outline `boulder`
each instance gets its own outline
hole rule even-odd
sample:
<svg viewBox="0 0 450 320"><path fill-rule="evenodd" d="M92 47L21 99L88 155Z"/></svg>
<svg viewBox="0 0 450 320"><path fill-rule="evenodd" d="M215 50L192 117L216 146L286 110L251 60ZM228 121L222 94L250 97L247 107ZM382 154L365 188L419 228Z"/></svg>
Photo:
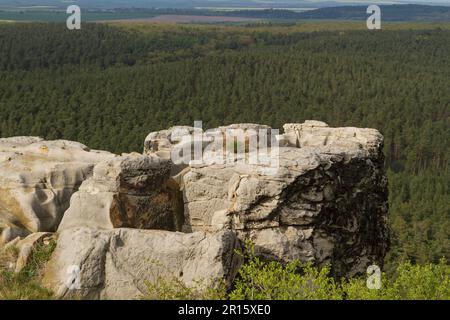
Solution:
<svg viewBox="0 0 450 320"><path fill-rule="evenodd" d="M116 156L108 152L92 150L80 143L62 140L48 141L35 137L0 138L0 243L6 243L17 237L24 237L33 232L40 232L55 231L69 205L70 198L84 180L91 176L94 165L106 159L111 159Z"/></svg>
<svg viewBox="0 0 450 320"><path fill-rule="evenodd" d="M59 235L56 248L50 261L48 262L43 281L46 287L52 290L61 298L108 299L135 299L145 294L147 289L146 282L157 282L160 278L169 279L177 279L189 286L193 286L199 283L206 288L217 284L220 279L229 284L236 274L241 261L240 257L235 251L238 247L238 242L233 232L225 231L209 234L199 232L186 234L175 232L152 230L122 229L104 230L82 227L63 230Z"/></svg>
<svg viewBox="0 0 450 320"><path fill-rule="evenodd" d="M75 227L86 226L105 229L122 228L155 229L175 231L180 229L184 219L182 206L179 192L171 189L170 178L171 162L155 156L127 155L97 164L94 168L92 177L84 181L79 190L72 196L69 208L64 215L58 231Z"/></svg>
<svg viewBox="0 0 450 320"><path fill-rule="evenodd" d="M239 155L234 163L212 164L190 164L177 178L184 202L184 232L234 230L241 241L252 240L256 253L263 258L287 262L295 259L320 265L331 264L333 273L339 276L365 273L367 265L375 263L381 266L389 243L387 223L387 182L384 168L383 137L377 130L353 128L331 128L325 123L317 121L308 121L302 124L289 124L284 126L285 134L275 136L279 143L277 168L267 173L263 170L266 164L243 164L240 160L245 159L245 155ZM269 145L268 153L276 147ZM234 129L241 125L232 125Z"/></svg>

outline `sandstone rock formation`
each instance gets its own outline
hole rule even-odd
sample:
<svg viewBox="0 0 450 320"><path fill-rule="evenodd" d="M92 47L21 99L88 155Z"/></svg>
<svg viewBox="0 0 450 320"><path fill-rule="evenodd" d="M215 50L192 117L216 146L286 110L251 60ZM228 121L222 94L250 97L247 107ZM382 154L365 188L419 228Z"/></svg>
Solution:
<svg viewBox="0 0 450 320"><path fill-rule="evenodd" d="M155 229L174 231L180 230L183 222L183 209L179 198L178 191L170 189L170 180L171 162L155 156L127 155L103 162L95 166L92 177L84 181L79 190L72 196L70 206L66 212L58 230L60 231L65 229L82 226L96 227L105 229L122 228Z"/></svg>
<svg viewBox="0 0 450 320"><path fill-rule="evenodd" d="M157 281L161 277L167 279L176 278L188 285L199 283L204 287L216 285L215 280L224 280L229 283L234 279L240 263L240 256L235 253L238 243L234 233L229 231L208 234L200 232L186 234L166 231L127 229L101 230L83 227L64 230L59 235L57 247L47 267L44 282L48 287L53 289L61 298L109 299L129 299L138 298L147 291L146 281Z"/></svg>
<svg viewBox="0 0 450 320"><path fill-rule="evenodd" d="M185 126L177 126L169 128L170 129L150 133L146 138L144 142L144 154L157 154L161 156L169 158L170 154L174 149L176 147L181 148L183 144L192 144L196 142L196 138L202 139L204 146L208 145L209 140L206 138L210 135L213 135L219 133L225 136L227 130L241 130L246 132L251 130L257 132L262 129L267 130L271 129L269 126L256 124L248 124L234 124L217 128L210 129L205 132L200 128Z"/></svg>
<svg viewBox="0 0 450 320"><path fill-rule="evenodd" d="M151 155L155 155L166 159L170 159L174 164L172 171L172 175L176 178L178 174L191 165L195 165L196 160L191 158L200 156L204 162L219 157L223 154L235 153L235 149L240 149L244 152L250 150L245 150L245 145L248 145L250 139L264 135L270 146L271 138L271 129L269 126L256 124L233 124L231 125L210 129L203 132L201 128L190 127L186 126L176 126L166 130L150 133L146 138L144 144L144 154ZM240 136L244 139L243 143L239 143ZM201 155L196 154L199 151Z"/></svg>
<svg viewBox="0 0 450 320"><path fill-rule="evenodd" d="M178 179L183 192L185 219L183 231L190 232L199 230L212 232L225 229L234 230L242 241L251 240L260 256L270 259L285 261L296 259L313 262L317 264L330 263L336 275L350 275L364 272L367 265L373 263L381 264L387 249L388 240L387 221L387 183L383 166L384 159L382 152L383 137L378 131L371 129L345 128L331 128L323 122L309 121L303 124L289 124L284 126L285 134L277 137L280 143L279 156L279 167L275 174L261 174L260 165L223 164L209 165L191 165ZM161 137L158 133L148 137Z"/></svg>
<svg viewBox="0 0 450 320"><path fill-rule="evenodd" d="M308 121L302 124L286 124L282 135L267 126L252 124L237 124L205 131L191 127L175 127L147 135L143 155L133 154L118 156L105 152L93 151L78 143L65 141L44 141L38 138L18 138L0 139L0 229L3 243L16 239L10 245L21 244L21 260L15 264L20 271L34 244L44 234L28 234L43 231L56 231L56 249L45 271L45 284L61 297L130 299L138 297L145 289L145 281L154 281L160 276L173 276L187 284L202 279L210 286L214 280L224 279L228 284L232 282L241 261L235 250L249 240L254 244L256 254L263 258L285 262L297 259L321 265L329 262L336 277L365 273L367 265L375 263L381 266L389 243L387 224L387 183L384 168L383 137L376 129L332 128L320 121ZM80 276L75 279L72 273L78 269Z"/></svg>
<svg viewBox="0 0 450 320"><path fill-rule="evenodd" d="M70 198L84 180L92 174L92 170L95 164L106 159L111 159L116 156L108 152L91 150L79 143L61 140L55 141L45 141L41 138L31 137L0 138L0 244L8 242L17 237L23 237L33 232L48 231L55 231L61 221L63 214L69 206Z"/></svg>

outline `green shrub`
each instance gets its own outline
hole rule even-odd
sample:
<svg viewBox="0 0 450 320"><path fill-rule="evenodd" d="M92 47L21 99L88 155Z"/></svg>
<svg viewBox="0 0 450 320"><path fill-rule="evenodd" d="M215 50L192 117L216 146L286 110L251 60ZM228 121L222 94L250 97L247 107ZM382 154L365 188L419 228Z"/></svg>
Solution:
<svg viewBox="0 0 450 320"><path fill-rule="evenodd" d="M382 278L382 288L379 290L371 290L367 288L365 280L361 279L352 279L342 284L343 290L347 299L354 300L426 300L450 300L450 267L443 258L438 265L431 264L423 265L413 265L408 262L399 265L393 278L389 279L384 275Z"/></svg>
<svg viewBox="0 0 450 320"><path fill-rule="evenodd" d="M332 300L341 299L342 295L339 287L335 282L333 278L329 277L330 269L328 266L319 269L314 267L310 264L301 264L297 259L285 265L275 261L266 262L256 256L254 246L251 242L247 242L245 253L237 252L242 255L247 262L240 269L237 279L234 284L234 289L229 293L229 298L233 300L318 300L327 299Z"/></svg>
<svg viewBox="0 0 450 320"><path fill-rule="evenodd" d="M343 279L337 284L329 274L330 269L326 267L319 269L308 265L302 265L296 261L289 263L285 266L277 262L264 262L253 256L241 269L233 291L229 295L229 299L246 300L327 300L337 299L356 300L450 300L450 267L444 258L439 264L413 265L408 262L399 265L394 276L390 279L382 273L382 287L378 290L368 288L364 277L347 279Z"/></svg>
<svg viewBox="0 0 450 320"><path fill-rule="evenodd" d="M319 268L314 267L310 264L301 264L297 260L284 265L274 261L268 262L255 257L253 246L247 245L246 263L242 266L231 290L227 292L225 285L208 287L201 282L189 287L175 277L159 277L157 281L147 283L148 293L142 298L155 300L176 299L196 300L202 299L259 300L417 300L450 300L450 267L445 259L441 260L439 264L415 265L408 263L400 264L391 278L382 273L380 290L368 289L365 277L357 277L346 280L336 281L330 275L330 268L326 266Z"/></svg>
<svg viewBox="0 0 450 320"><path fill-rule="evenodd" d="M302 265L297 261L290 262L285 266L277 262L264 262L257 258L253 258L240 269L239 276L235 283L235 287L228 297L233 300L314 300L331 299L329 300L341 299L342 295L339 286L335 283L334 279L328 276L330 270L327 266L320 269L313 268L310 264Z"/></svg>
<svg viewBox="0 0 450 320"><path fill-rule="evenodd" d="M447 264L445 259L441 259L439 264L413 265L410 263L405 263L400 265L397 270L398 275L391 285L397 296L401 299L428 300L450 300L450 266Z"/></svg>

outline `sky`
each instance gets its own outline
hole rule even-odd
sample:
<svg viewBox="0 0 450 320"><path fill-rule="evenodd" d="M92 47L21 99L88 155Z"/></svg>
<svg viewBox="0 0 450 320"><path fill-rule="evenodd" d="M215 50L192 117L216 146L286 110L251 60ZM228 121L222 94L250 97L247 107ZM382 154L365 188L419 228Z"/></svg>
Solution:
<svg viewBox="0 0 450 320"><path fill-rule="evenodd" d="M391 0L387 1L361 0L333 0L333 2L348 3L366 3L368 4L379 3L400 4L408 4L415 3L428 4L426 3L433 4L443 4L450 5L450 0L415 0L417 1L411 0ZM324 0L305 0L305 2L316 3L325 2Z"/></svg>

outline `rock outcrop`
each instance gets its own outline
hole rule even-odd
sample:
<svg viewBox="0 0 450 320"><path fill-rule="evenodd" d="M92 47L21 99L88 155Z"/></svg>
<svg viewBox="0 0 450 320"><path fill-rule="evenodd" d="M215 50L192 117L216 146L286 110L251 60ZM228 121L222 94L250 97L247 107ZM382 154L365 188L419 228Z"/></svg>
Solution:
<svg viewBox="0 0 450 320"><path fill-rule="evenodd" d="M365 272L367 265L374 263L381 265L388 246L387 215L387 183L383 166L384 160L382 152L383 137L378 131L371 129L345 128L331 128L323 122L309 121L303 124L289 124L284 126L285 133L277 137L279 144L279 167L274 174L262 174L261 165L244 165L240 162L209 165L190 165L178 179L184 198L185 222L183 232L201 231L234 230L242 241L251 240L258 254L264 258L285 261L296 259L322 264L330 263L336 275L351 275ZM150 134L146 145L159 145L148 140L153 137L161 138L162 134ZM164 143L166 153L169 145ZM171 148L177 148L176 142Z"/></svg>
<svg viewBox="0 0 450 320"><path fill-rule="evenodd" d="M183 208L177 190L171 190L170 178L171 162L155 156L127 155L103 162L95 166L92 177L84 181L79 190L72 196L70 206L66 212L58 230L62 230L75 227L86 226L106 229L121 228L156 229L174 231L180 230L183 222Z"/></svg>
<svg viewBox="0 0 450 320"><path fill-rule="evenodd" d="M240 264L240 256L235 253L238 243L237 239L233 232L229 231L208 234L200 232L186 234L166 231L127 229L101 230L83 227L64 230L59 235L57 247L47 266L44 281L46 285L63 298L106 299L129 299L138 298L147 292L146 282L158 282L159 278L168 279L177 279L189 286L199 284L206 287L217 285L219 280L224 280L229 284L234 278Z"/></svg>
<svg viewBox="0 0 450 320"><path fill-rule="evenodd" d="M102 151L91 150L80 143L62 140L54 141L45 141L41 138L31 137L0 138L0 243L6 243L17 237L23 237L31 233L37 232L56 231L65 211L68 209L71 196L77 190L81 183L91 175L94 165L107 159L113 159L115 155Z"/></svg>
<svg viewBox="0 0 450 320"><path fill-rule="evenodd" d="M233 281L241 261L235 249L242 249L247 241L253 243L257 255L265 259L286 262L294 259L319 265L330 264L335 276L348 276L365 273L367 265L375 263L381 266L389 244L387 224L387 182L384 168L383 137L376 129L332 128L320 121L308 121L302 124L285 124L283 135L267 126L252 124L237 124L205 131L191 127L175 127L147 135L143 155L133 154L118 156L105 152L90 150L79 143L64 141L44 141L38 138L18 138L0 139L0 229L3 243L20 244L21 260L16 263L17 270L22 268L35 242L48 234L28 234L56 230L56 249L45 271L45 285L64 298L126 299L137 298L145 291L145 281L155 281L160 276L172 276L188 285L202 279L208 287L222 278L228 285Z"/></svg>

